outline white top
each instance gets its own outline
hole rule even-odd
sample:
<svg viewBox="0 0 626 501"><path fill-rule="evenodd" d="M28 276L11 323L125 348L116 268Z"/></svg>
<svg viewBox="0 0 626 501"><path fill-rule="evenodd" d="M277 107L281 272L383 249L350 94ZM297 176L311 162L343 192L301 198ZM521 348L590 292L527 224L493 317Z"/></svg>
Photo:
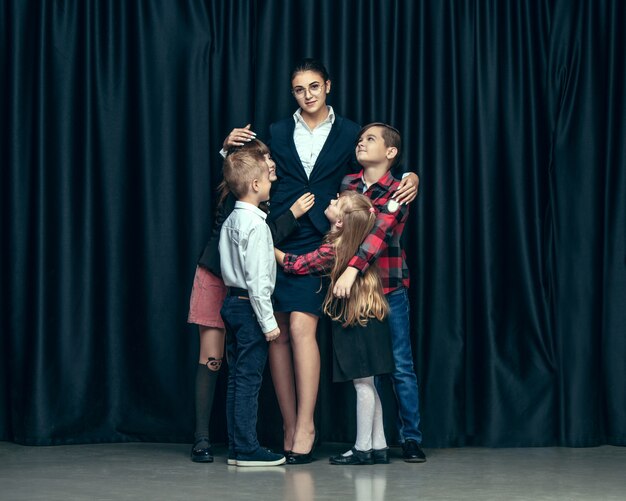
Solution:
<svg viewBox="0 0 626 501"><path fill-rule="evenodd" d="M274 290L276 278L276 263L274 255L274 246L270 230L265 221L267 215L254 205L237 200L233 211L223 223L220 234L219 249L222 277L226 286L247 289L252 307L263 333L267 333L278 327L272 307L271 296Z"/></svg>
<svg viewBox="0 0 626 501"><path fill-rule="evenodd" d="M328 115L326 119L311 130L302 117L300 107L293 115L295 122L295 126L293 139L300 159L306 174L309 178L317 159L329 135L335 120L335 115L332 107L328 105Z"/></svg>

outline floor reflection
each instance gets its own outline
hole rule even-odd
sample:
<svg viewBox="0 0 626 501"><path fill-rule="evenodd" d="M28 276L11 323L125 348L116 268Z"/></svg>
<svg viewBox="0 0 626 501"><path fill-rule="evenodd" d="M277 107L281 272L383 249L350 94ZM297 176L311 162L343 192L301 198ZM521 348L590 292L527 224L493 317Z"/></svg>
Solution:
<svg viewBox="0 0 626 501"><path fill-rule="evenodd" d="M344 471L344 477L352 479L354 484L354 499L360 501L383 501L385 498L385 494L387 482L386 472L379 467L374 466L370 467L356 467Z"/></svg>
<svg viewBox="0 0 626 501"><path fill-rule="evenodd" d="M288 467L284 476L283 501L314 501L323 495L325 500L329 492L335 490L336 498L341 500L370 501L385 501L387 478L387 468L379 466L348 466L328 465L326 459L316 461L315 467L306 468L306 466ZM328 468L323 474L320 470L320 463L324 464L324 469Z"/></svg>
<svg viewBox="0 0 626 501"><path fill-rule="evenodd" d="M258 501L383 501L449 500L482 501L488 499L599 500L624 500L625 482L626 447L489 449L483 448L428 449L428 462L421 464L404 463L399 447L390 449L390 465L348 466L330 465L327 458L346 450L347 444L321 444L316 451L317 461L307 465L258 468L230 467L226 465L227 447L215 446L216 462L209 464L192 463L189 459L189 445L148 443L102 444L46 447L28 447L0 441L0 499L23 501L143 500L160 501L183 500Z"/></svg>

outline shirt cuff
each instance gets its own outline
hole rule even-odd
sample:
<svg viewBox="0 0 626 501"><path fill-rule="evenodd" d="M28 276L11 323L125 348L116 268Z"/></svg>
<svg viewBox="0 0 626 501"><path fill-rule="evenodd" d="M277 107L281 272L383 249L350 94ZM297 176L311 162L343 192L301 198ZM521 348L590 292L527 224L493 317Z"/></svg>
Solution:
<svg viewBox="0 0 626 501"><path fill-rule="evenodd" d="M285 253L283 260L283 269L285 272L292 273L294 268L294 264L297 257L297 255L288 253Z"/></svg>
<svg viewBox="0 0 626 501"><path fill-rule="evenodd" d="M350 261L347 266L352 266L358 270L363 274L368 269L370 265L367 260L363 259L358 256L354 256Z"/></svg>
<svg viewBox="0 0 626 501"><path fill-rule="evenodd" d="M259 324L263 333L265 334L277 328L278 326L277 322L273 314L270 318L264 319L263 321L259 320Z"/></svg>

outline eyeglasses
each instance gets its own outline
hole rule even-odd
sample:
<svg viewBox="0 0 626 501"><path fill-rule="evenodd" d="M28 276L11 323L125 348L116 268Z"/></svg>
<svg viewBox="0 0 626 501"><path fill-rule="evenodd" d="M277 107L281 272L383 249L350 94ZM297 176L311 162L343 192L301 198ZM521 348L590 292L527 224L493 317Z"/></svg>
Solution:
<svg viewBox="0 0 626 501"><path fill-rule="evenodd" d="M305 96L308 89L308 93L314 96L319 95L325 87L325 85L318 82L313 82L307 88L299 86L291 90L292 94L297 98L301 98Z"/></svg>

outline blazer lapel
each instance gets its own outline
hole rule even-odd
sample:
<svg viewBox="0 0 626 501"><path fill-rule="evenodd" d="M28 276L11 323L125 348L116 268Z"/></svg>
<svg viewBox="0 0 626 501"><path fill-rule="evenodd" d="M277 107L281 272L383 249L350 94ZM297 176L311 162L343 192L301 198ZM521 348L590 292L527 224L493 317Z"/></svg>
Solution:
<svg viewBox="0 0 626 501"><path fill-rule="evenodd" d="M300 166L299 167L298 171L303 179L307 178L306 174L295 145L294 139L293 139L295 127L295 121L291 120L288 127L286 131L287 137L287 142L289 146L289 151L293 158L294 165Z"/></svg>
<svg viewBox="0 0 626 501"><path fill-rule="evenodd" d="M342 118L337 116L336 117L328 137L316 161L311 173L311 178L313 178L318 170L321 169L321 164L322 166L326 156L332 151L333 145L337 139L340 135L340 131L342 122Z"/></svg>

